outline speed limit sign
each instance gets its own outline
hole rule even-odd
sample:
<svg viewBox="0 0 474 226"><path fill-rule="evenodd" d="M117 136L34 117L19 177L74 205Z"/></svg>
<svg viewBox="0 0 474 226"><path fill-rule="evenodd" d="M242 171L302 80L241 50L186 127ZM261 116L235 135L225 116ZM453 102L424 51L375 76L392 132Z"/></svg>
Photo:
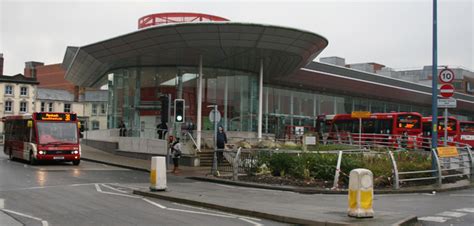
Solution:
<svg viewBox="0 0 474 226"><path fill-rule="evenodd" d="M448 68L441 70L439 74L439 80L444 83L451 83L454 79L454 72L450 69L446 69Z"/></svg>

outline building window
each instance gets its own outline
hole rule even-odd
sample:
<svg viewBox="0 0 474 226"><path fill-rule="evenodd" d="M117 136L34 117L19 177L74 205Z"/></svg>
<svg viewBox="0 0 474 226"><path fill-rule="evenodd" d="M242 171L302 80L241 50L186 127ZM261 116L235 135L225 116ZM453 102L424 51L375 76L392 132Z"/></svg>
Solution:
<svg viewBox="0 0 474 226"><path fill-rule="evenodd" d="M97 115L97 104L92 104L92 115Z"/></svg>
<svg viewBox="0 0 474 226"><path fill-rule="evenodd" d="M53 103L48 103L48 110L49 112L53 112Z"/></svg>
<svg viewBox="0 0 474 226"><path fill-rule="evenodd" d="M26 113L27 111L27 102L20 102L20 113Z"/></svg>
<svg viewBox="0 0 474 226"><path fill-rule="evenodd" d="M71 112L71 104L66 103L65 105L64 103L64 112Z"/></svg>
<svg viewBox="0 0 474 226"><path fill-rule="evenodd" d="M28 92L28 87L21 87L20 90L20 96L27 96Z"/></svg>
<svg viewBox="0 0 474 226"><path fill-rule="evenodd" d="M5 112L12 112L12 108L13 102L11 101L5 101Z"/></svg>
<svg viewBox="0 0 474 226"><path fill-rule="evenodd" d="M105 115L106 113L106 104L102 103L101 106L101 115Z"/></svg>
<svg viewBox="0 0 474 226"><path fill-rule="evenodd" d="M40 110L41 112L45 112L45 102L41 102L41 103L40 107L41 105Z"/></svg>
<svg viewBox="0 0 474 226"><path fill-rule="evenodd" d="M99 121L92 121L92 130L99 130L100 126Z"/></svg>
<svg viewBox="0 0 474 226"><path fill-rule="evenodd" d="M5 88L5 94L8 95L13 95L13 86L10 85L6 85Z"/></svg>

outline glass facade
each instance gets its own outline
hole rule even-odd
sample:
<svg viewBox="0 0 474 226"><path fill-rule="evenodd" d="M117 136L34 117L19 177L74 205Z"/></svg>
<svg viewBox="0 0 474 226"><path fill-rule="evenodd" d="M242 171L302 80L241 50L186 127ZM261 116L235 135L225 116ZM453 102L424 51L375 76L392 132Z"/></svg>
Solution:
<svg viewBox="0 0 474 226"><path fill-rule="evenodd" d="M172 100L181 98L185 100L185 122L182 126L183 130L188 125L197 123L197 98L198 69L194 67L138 67L109 71L108 76L109 102L107 111L109 128L117 128L122 120L130 132L129 136L156 137L156 127L161 121L162 115L161 110L160 96L168 96ZM202 125L203 130L212 130L212 123L208 120L211 109L206 106L217 104L222 117L220 124L228 131L257 131L258 91L257 75L243 72L221 69L203 68ZM169 112L173 115L173 104L170 104ZM169 122L173 118L168 118Z"/></svg>
<svg viewBox="0 0 474 226"><path fill-rule="evenodd" d="M109 101L107 114L109 128L117 128L122 120L125 124L130 136L135 136L156 138L156 127L167 114L162 114L160 97L165 96L171 97L168 122L172 122L173 112L173 99L185 99L185 121L180 129L187 129L189 125L197 125L197 111L198 67L134 67L110 71L107 75L108 79ZM289 127L295 126L316 127L316 116L324 114L343 114L355 111L385 112L398 111L414 111L426 116L431 115L431 107L424 107L380 100L306 90L295 89L264 84L263 91L263 133L275 134L276 137L284 137ZM202 121L202 130L213 130L212 123L208 120L211 109L206 106L217 104L222 117L220 124L228 131L256 132L258 124L258 106L259 98L258 75L250 73L225 69L203 68ZM474 120L467 112L450 112L463 120Z"/></svg>

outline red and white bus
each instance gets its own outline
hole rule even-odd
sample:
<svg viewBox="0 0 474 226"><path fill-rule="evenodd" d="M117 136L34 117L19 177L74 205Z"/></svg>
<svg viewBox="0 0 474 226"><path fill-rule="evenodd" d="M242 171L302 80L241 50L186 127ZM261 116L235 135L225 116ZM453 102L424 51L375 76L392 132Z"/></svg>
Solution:
<svg viewBox="0 0 474 226"><path fill-rule="evenodd" d="M454 146L456 144L453 142L460 142L460 130L459 121L454 117L448 116L447 126L444 125L445 121L443 116L439 116L441 117L438 117L438 145L442 145L444 144L444 140L445 128L447 132L447 141L448 145ZM424 140L428 140L431 139L432 121L432 117L423 117L423 134Z"/></svg>
<svg viewBox="0 0 474 226"><path fill-rule="evenodd" d="M5 127L5 133L4 152L10 159L15 158L27 160L32 164L36 164L39 161L49 160L60 161L71 161L75 166L80 164L81 149L79 142L79 124L76 113L70 113L36 112L30 115L8 116L4 118Z"/></svg>
<svg viewBox="0 0 474 226"><path fill-rule="evenodd" d="M470 145L473 149L474 147L474 121L460 121L459 124L460 124L459 129L460 127L460 142L463 143Z"/></svg>
<svg viewBox="0 0 474 226"><path fill-rule="evenodd" d="M421 140L420 136L422 132L422 115L416 112L392 112L390 113L373 113L367 118L363 118L361 128L362 136L364 141L369 140L377 141L379 143L389 145L395 145L398 139L404 138L406 140L409 146L413 146L416 141L417 145L421 145ZM356 137L359 132L359 118L352 118L351 114L338 114L333 117L328 139L341 140L348 139L349 134L357 141Z"/></svg>

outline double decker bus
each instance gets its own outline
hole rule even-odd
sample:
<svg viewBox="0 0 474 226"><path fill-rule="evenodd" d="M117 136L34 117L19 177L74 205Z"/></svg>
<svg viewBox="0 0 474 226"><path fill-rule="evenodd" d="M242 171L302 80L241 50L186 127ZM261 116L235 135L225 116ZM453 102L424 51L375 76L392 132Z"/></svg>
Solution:
<svg viewBox="0 0 474 226"><path fill-rule="evenodd" d="M15 158L27 160L31 164L35 164L39 161L51 160L58 161L71 161L75 166L80 164L81 149L79 142L79 124L76 114L71 113L37 112L29 115L11 116L4 117L5 129L4 153L11 159Z"/></svg>
<svg viewBox="0 0 474 226"><path fill-rule="evenodd" d="M459 142L470 145L472 149L473 147L474 149L474 121L460 121L459 124L460 124L459 129L460 127L460 138Z"/></svg>
<svg viewBox="0 0 474 226"><path fill-rule="evenodd" d="M362 140L365 141L370 140L383 145L396 145L397 139L402 139L408 146L414 146L414 144L421 145L421 140L420 136L422 132L422 115L416 112L392 112L390 113L373 113L367 118L362 118L361 132ZM331 126L328 139L341 140L348 139L349 136L357 137L359 132L359 118L352 118L351 114L336 114L332 120Z"/></svg>
<svg viewBox="0 0 474 226"><path fill-rule="evenodd" d="M460 142L460 129L459 122L455 117L449 116L447 121L447 125L445 127L445 120L443 116L439 116L438 119L438 145L442 145L444 144L444 140L445 130L447 131L447 144L453 146L455 145L455 142ZM432 117L423 117L423 136L422 134L426 144L426 141L431 139L432 119Z"/></svg>

